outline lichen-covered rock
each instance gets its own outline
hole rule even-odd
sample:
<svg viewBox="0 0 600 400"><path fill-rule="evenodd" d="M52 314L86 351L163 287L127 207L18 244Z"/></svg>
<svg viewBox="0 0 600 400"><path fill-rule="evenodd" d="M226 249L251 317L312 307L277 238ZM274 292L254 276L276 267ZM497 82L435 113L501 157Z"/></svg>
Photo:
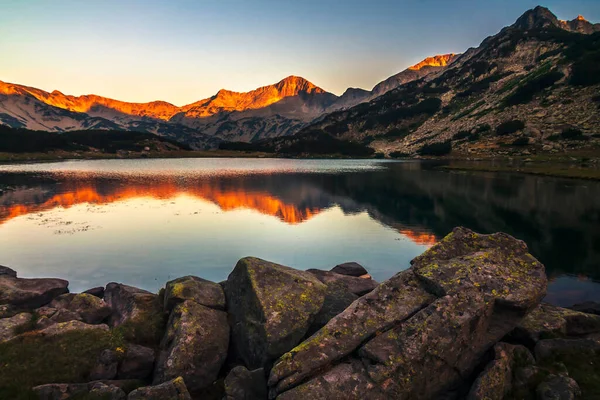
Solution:
<svg viewBox="0 0 600 400"><path fill-rule="evenodd" d="M312 324L311 325L307 334L311 335L317 331L329 322L333 318L344 311L348 307L360 297L348 291L347 287L337 282L334 282L326 284L326 292L324 302L322 307L318 314L316 315Z"/></svg>
<svg viewBox="0 0 600 400"><path fill-rule="evenodd" d="M204 306L221 310L225 310L225 296L222 288L219 284L193 276L186 276L167 282L165 290L164 305L166 311L171 311L174 306L187 300L192 300Z"/></svg>
<svg viewBox="0 0 600 400"><path fill-rule="evenodd" d="M355 302L312 336L278 360L271 371L269 382L271 398L278 395L283 399L330 398L360 399L365 398L390 398L431 399L456 390L474 371L489 348L515 327L522 317L539 303L545 293L547 282L543 266L529 254L524 243L505 234L481 235L464 228L457 228L439 243L413 261L410 269L398 274Z"/></svg>
<svg viewBox="0 0 600 400"><path fill-rule="evenodd" d="M36 329L44 329L54 324L59 323L73 321L81 321L82 319L81 315L72 311L65 309L58 309L47 306L39 308L35 310L37 316Z"/></svg>
<svg viewBox="0 0 600 400"><path fill-rule="evenodd" d="M343 285L349 292L359 296L365 295L375 289L379 284L379 283L370 278L363 278L339 274L334 272L315 269L310 269L306 271L316 276L323 284L337 283Z"/></svg>
<svg viewBox="0 0 600 400"><path fill-rule="evenodd" d="M60 335L69 332L76 331L91 330L95 330L108 331L109 329L107 325L103 324L92 325L79 321L70 321L68 322L58 323L51 325L46 328L39 331L41 335L50 337Z"/></svg>
<svg viewBox="0 0 600 400"><path fill-rule="evenodd" d="M226 313L203 306L193 301L189 300L176 306L171 313L167 327L167 331L161 345L162 350L157 361L154 378L154 383L160 383L179 376L183 377L189 389L195 391L210 385L216 378L227 356L229 341L229 327Z"/></svg>
<svg viewBox="0 0 600 400"><path fill-rule="evenodd" d="M89 381L104 380L110 380L114 379L117 375L117 370L119 362L119 354L115 351L110 349L106 349L101 352L96 363L90 372Z"/></svg>
<svg viewBox="0 0 600 400"><path fill-rule="evenodd" d="M118 387L114 386L110 386L100 382L92 384L89 392L90 398L94 399L111 400L124 400L128 397L123 390Z"/></svg>
<svg viewBox="0 0 600 400"><path fill-rule="evenodd" d="M128 321L134 321L146 318L148 314L156 313L155 307L157 295L141 289L118 283L108 283L105 290L104 297L105 302L111 309L112 313L110 317L109 324L112 328L118 326Z"/></svg>
<svg viewBox="0 0 600 400"><path fill-rule="evenodd" d="M0 275L0 304L7 304L28 309L32 309L40 307L48 303L61 294L68 292L68 281L60 279L43 278L39 279L27 279L15 277L9 274Z"/></svg>
<svg viewBox="0 0 600 400"><path fill-rule="evenodd" d="M31 321L32 315L28 313L21 313L8 318L0 319L0 343L11 339L17 336L19 328L27 324Z"/></svg>
<svg viewBox="0 0 600 400"><path fill-rule="evenodd" d="M575 311L577 311L590 314L600 315L600 303L596 302L588 301L587 302L579 303L574 305L570 307L569 308Z"/></svg>
<svg viewBox="0 0 600 400"><path fill-rule="evenodd" d="M151 376L154 368L155 356L154 350L147 347L134 344L128 344L119 366L117 375L118 379L145 379Z"/></svg>
<svg viewBox="0 0 600 400"><path fill-rule="evenodd" d="M81 316L81 320L90 324L98 324L105 320L111 313L110 307L102 300L90 294L81 293L79 294L69 293L56 297L49 305L49 307L71 311Z"/></svg>
<svg viewBox="0 0 600 400"><path fill-rule="evenodd" d="M600 316L594 315L554 306L547 304L541 304L527 315L511 334L511 338L532 347L541 339L555 338L571 336L580 336L600 332Z"/></svg>
<svg viewBox="0 0 600 400"><path fill-rule="evenodd" d="M567 376L550 375L537 387L536 392L538 400L573 400L581 394L579 386L575 380Z"/></svg>
<svg viewBox="0 0 600 400"><path fill-rule="evenodd" d="M83 396L89 392L88 383L59 384L55 383L53 384L48 384L36 386L32 389L37 395L39 400L65 400L77 396Z"/></svg>
<svg viewBox="0 0 600 400"><path fill-rule="evenodd" d="M534 351L535 357L538 362L551 359L555 359L567 356L579 356L583 359L587 356L600 354L600 343L590 339L547 339L545 340L540 340L536 345Z"/></svg>
<svg viewBox="0 0 600 400"><path fill-rule="evenodd" d="M253 371L250 371L246 368L242 366L235 366L229 373L225 379L224 383L225 393L225 400L266 400L268 395L267 390L267 386L264 369L261 368Z"/></svg>
<svg viewBox="0 0 600 400"><path fill-rule="evenodd" d="M516 361L522 366L531 365L535 363L533 356L524 346L516 346L505 343L497 343L494 348L494 360L489 363L478 377L470 391L467 400L503 400L512 388L513 377Z"/></svg>
<svg viewBox="0 0 600 400"><path fill-rule="evenodd" d="M240 260L228 278L225 288L228 310L232 323L232 333L235 350L249 368L260 368L268 365L275 359L298 344L305 335L324 302L326 287L313 275L305 271L301 271L255 258L245 258Z"/></svg>
<svg viewBox="0 0 600 400"><path fill-rule="evenodd" d="M6 276L13 277L17 277L17 272L11 268L0 265L0 276Z"/></svg>
<svg viewBox="0 0 600 400"><path fill-rule="evenodd" d="M177 378L159 385L140 388L133 391L127 397L128 400L190 400L192 399L186 387L186 384L183 378L177 376Z"/></svg>
<svg viewBox="0 0 600 400"><path fill-rule="evenodd" d="M349 262L340 264L331 269L331 272L337 273L343 275L358 277L363 276L369 274L367 270L361 265L355 262Z"/></svg>

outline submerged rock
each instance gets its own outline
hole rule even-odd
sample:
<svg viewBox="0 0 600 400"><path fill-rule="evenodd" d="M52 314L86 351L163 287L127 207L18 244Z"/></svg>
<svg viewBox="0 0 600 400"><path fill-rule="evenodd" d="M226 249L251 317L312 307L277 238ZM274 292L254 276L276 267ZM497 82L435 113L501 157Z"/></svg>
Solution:
<svg viewBox="0 0 600 400"><path fill-rule="evenodd" d="M68 292L68 281L60 279L47 278L33 279L18 278L9 274L0 274L0 304L7 304L23 308L30 309L38 308L48 303L61 294Z"/></svg>
<svg viewBox="0 0 600 400"><path fill-rule="evenodd" d="M231 318L233 341L237 354L249 368L260 368L266 366L299 343L305 335L324 302L326 286L310 273L297 270L255 258L245 258L240 260L228 278L225 288L229 314Z"/></svg>
<svg viewBox="0 0 600 400"><path fill-rule="evenodd" d="M154 386L150 386L137 389L131 392L127 398L129 400L190 400L192 399L187 389L183 378L178 377L170 381Z"/></svg>
<svg viewBox="0 0 600 400"><path fill-rule="evenodd" d="M193 276L187 276L170 281L166 284L164 301L165 311L170 311L178 304L188 300L192 300L204 306L221 310L225 310L225 296L222 288L219 284Z"/></svg>
<svg viewBox="0 0 600 400"><path fill-rule="evenodd" d="M331 269L331 272L337 273L343 275L358 277L363 276L369 274L367 270L361 265L355 262L349 262L340 264Z"/></svg>
<svg viewBox="0 0 600 400"><path fill-rule="evenodd" d="M264 369L261 368L253 371L250 371L246 368L242 366L235 366L229 373L225 379L224 383L225 391L225 400L267 400L267 386Z"/></svg>
<svg viewBox="0 0 600 400"><path fill-rule="evenodd" d="M161 345L162 349L157 362L154 378L154 383L160 383L180 376L184 378L189 390L195 391L210 385L216 378L227 356L229 341L229 327L226 313L203 306L193 301L189 300L175 306L170 316L165 336Z"/></svg>
<svg viewBox="0 0 600 400"><path fill-rule="evenodd" d="M529 253L524 243L505 234L481 235L464 228L457 228L439 243L412 261L412 267L384 282L372 292L360 298L311 337L281 357L274 365L269 378L270 396L285 399L328 398L361 399L366 397L376 399L394 398L429 399L451 392L465 383L464 379L472 374L488 349L517 325L522 317L539 303L545 294L546 280L543 266Z"/></svg>
<svg viewBox="0 0 600 400"><path fill-rule="evenodd" d="M70 311L79 315L81 320L90 324L98 324L105 320L111 313L110 307L102 300L90 294L81 293L79 294L69 293L56 297L48 306L58 309Z"/></svg>

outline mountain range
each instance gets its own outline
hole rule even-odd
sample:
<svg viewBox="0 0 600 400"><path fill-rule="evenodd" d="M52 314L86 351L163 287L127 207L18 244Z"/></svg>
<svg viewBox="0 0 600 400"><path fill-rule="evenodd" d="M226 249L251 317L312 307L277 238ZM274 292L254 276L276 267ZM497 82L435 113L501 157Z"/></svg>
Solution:
<svg viewBox="0 0 600 400"><path fill-rule="evenodd" d="M138 131L152 133L183 142L195 148L214 148L226 142L256 142L262 150L284 151L286 146L302 140L321 140L323 136L362 144L384 154L415 154L436 143L466 151L484 152L520 140L521 145L544 144L550 140L550 145L560 147L563 132L578 138L578 144L594 139L600 120L598 109L600 76L600 24L592 24L580 16L571 21L561 21L545 7L537 7L522 15L515 23L483 41L479 47L469 49L462 54L448 54L431 57L379 83L371 90L350 88L340 96L327 92L301 77L290 76L277 83L244 93L222 90L213 96L181 107L162 101L146 103L129 103L94 95L72 96L0 81L0 123L11 127L56 132L88 129Z"/></svg>

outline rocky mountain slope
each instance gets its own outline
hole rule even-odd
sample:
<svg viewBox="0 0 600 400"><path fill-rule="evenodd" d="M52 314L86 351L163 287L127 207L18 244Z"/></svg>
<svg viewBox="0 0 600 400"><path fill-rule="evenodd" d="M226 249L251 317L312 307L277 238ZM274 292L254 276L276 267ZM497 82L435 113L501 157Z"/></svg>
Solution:
<svg viewBox="0 0 600 400"><path fill-rule="evenodd" d="M246 93L221 90L214 96L181 107L162 101L146 103L129 103L94 95L73 96L54 91L50 93L39 89L0 81L0 123L11 127L58 132L87 129L121 130L142 131L161 135L185 142L195 147L214 147L223 140L247 142L293 134L312 121L328 112L352 106L371 99L408 81L420 78L430 72L438 70L451 59L446 56L436 56L426 60L414 67L390 78L375 87L373 91L350 89L341 97L327 92L301 77L290 76L273 85L268 85Z"/></svg>
<svg viewBox="0 0 600 400"><path fill-rule="evenodd" d="M600 123L600 24L591 24L580 16L572 21L561 21L546 8L538 7L528 11L513 24L494 36L485 39L478 48L469 49L443 70L405 84L370 102L330 114L300 131L295 140L321 133L340 139L367 144L377 151L398 156L414 154L439 155L455 150L480 154L527 154L531 152L555 151L599 144L598 127Z"/></svg>

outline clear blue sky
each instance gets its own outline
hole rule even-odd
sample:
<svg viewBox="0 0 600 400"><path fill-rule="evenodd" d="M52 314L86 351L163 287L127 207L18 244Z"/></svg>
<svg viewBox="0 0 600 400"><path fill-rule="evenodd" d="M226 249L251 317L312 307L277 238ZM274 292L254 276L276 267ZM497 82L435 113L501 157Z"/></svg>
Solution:
<svg viewBox="0 0 600 400"><path fill-rule="evenodd" d="M513 23L524 11L537 5L540 1L518 0L256 0L194 0L0 0L0 80L78 95L92 93L128 101L164 100L181 105L211 96L222 88L245 91L276 82L290 74L302 76L328 91L340 94L348 87L372 88L376 83L431 55L462 51L478 44L486 37ZM594 23L600 21L600 0L549 0L541 4L548 7L561 19L572 19L581 14Z"/></svg>

